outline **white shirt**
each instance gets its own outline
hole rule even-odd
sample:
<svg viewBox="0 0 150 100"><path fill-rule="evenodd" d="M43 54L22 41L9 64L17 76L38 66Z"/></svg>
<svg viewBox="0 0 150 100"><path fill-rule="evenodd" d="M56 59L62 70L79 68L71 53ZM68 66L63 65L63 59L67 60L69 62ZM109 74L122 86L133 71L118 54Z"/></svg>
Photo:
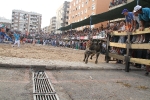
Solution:
<svg viewBox="0 0 150 100"><path fill-rule="evenodd" d="M138 16L133 15L133 18L135 22L136 20L139 24L140 26L140 21Z"/></svg>

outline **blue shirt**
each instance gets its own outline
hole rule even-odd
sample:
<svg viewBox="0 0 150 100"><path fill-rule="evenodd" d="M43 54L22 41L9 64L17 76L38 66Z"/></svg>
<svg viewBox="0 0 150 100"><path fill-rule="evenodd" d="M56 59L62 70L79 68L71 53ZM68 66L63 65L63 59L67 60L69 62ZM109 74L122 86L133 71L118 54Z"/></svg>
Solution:
<svg viewBox="0 0 150 100"><path fill-rule="evenodd" d="M20 40L20 35L16 33L14 33L15 40Z"/></svg>
<svg viewBox="0 0 150 100"><path fill-rule="evenodd" d="M126 22L131 22L133 19L133 13L132 12L128 12L128 14L129 15L125 16Z"/></svg>
<svg viewBox="0 0 150 100"><path fill-rule="evenodd" d="M140 20L146 21L150 21L150 8L142 8L142 12L143 13L139 14L139 20L142 21Z"/></svg>

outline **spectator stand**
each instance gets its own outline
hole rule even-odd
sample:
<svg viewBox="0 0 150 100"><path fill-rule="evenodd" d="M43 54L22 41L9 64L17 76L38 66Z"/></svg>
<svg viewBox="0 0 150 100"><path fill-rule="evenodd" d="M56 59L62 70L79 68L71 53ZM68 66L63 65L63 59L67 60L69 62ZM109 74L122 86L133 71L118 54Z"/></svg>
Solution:
<svg viewBox="0 0 150 100"><path fill-rule="evenodd" d="M138 58L134 58L129 56L129 50L132 49L141 49L139 50L144 49L150 49L150 45L149 43L137 44L132 44L130 41L130 36L133 35L146 34L150 33L150 29L148 28L147 27L144 31L140 31L136 30L136 32L122 32L121 34L117 32L113 32L112 35L115 36L125 36L129 37L126 39L128 40L127 43L117 43L109 42L109 38L107 38L107 43L106 58L106 62L109 63L109 61L113 61L110 59L113 58L125 61L125 71L128 72L129 72L130 64L130 62L135 63L146 65L150 65L150 60ZM111 53L109 53L109 48L110 46L113 47L125 48L126 50L126 55L122 56L124 55L119 55Z"/></svg>

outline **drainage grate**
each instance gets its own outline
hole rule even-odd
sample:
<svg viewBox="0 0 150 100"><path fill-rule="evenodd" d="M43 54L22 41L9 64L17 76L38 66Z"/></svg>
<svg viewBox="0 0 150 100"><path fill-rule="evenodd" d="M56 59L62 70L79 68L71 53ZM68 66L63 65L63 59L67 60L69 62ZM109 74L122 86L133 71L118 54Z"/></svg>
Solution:
<svg viewBox="0 0 150 100"><path fill-rule="evenodd" d="M50 81L50 80L44 71L40 72L39 71L37 72L33 72L33 86L34 100L59 100L59 99Z"/></svg>
<svg viewBox="0 0 150 100"><path fill-rule="evenodd" d="M48 79L34 79L34 90L36 90L32 92L36 93L55 93L54 89L53 88Z"/></svg>
<svg viewBox="0 0 150 100"><path fill-rule="evenodd" d="M40 94L41 95L37 94L35 95L34 96L34 100L59 100L58 96L54 94L48 94L44 95L43 93L42 95Z"/></svg>
<svg viewBox="0 0 150 100"><path fill-rule="evenodd" d="M35 72L33 75L34 78L38 78L38 79L42 78L46 78L46 75L44 71L42 72Z"/></svg>

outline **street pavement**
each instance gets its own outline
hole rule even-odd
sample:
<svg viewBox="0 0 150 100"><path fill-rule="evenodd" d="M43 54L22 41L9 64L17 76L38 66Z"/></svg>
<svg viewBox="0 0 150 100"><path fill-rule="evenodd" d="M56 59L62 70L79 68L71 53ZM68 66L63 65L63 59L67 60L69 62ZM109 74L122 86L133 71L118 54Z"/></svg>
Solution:
<svg viewBox="0 0 150 100"><path fill-rule="evenodd" d="M61 100L150 100L150 76L144 76L144 71L132 71L129 73L125 72L122 70L46 70L46 72L52 83L60 99Z"/></svg>
<svg viewBox="0 0 150 100"><path fill-rule="evenodd" d="M32 84L31 77L30 69L26 68L0 68L0 100L33 100L32 88Z"/></svg>

